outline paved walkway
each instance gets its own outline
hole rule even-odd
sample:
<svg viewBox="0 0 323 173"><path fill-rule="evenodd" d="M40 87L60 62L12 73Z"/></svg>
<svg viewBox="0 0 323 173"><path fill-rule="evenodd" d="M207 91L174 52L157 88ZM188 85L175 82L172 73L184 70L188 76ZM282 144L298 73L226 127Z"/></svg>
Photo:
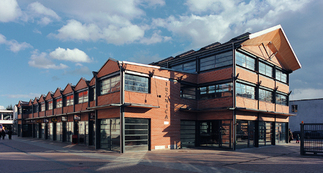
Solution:
<svg viewBox="0 0 323 173"><path fill-rule="evenodd" d="M42 172L125 172L136 172L140 173L145 172L164 173L201 172L281 172L285 173L292 172L322 172L323 168L323 156L301 156L299 153L299 144L294 143L290 144L263 147L259 148L242 149L235 151L212 150L204 149L159 150L144 152L132 152L121 154L114 152L102 150L95 150L86 146L64 143L47 141L29 138L19 138L14 136L12 140L0 140L0 172L21 172L25 173Z"/></svg>

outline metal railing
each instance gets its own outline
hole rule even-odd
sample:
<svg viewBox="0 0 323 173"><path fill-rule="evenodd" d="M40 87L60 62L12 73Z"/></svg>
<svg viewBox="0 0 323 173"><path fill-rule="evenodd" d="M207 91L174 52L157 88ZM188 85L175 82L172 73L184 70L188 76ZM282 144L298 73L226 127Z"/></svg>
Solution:
<svg viewBox="0 0 323 173"><path fill-rule="evenodd" d="M300 138L301 145L300 146L300 153L301 155L310 154L315 154L313 155L321 154L322 156L323 152L323 123L301 123L300 126L301 127Z"/></svg>

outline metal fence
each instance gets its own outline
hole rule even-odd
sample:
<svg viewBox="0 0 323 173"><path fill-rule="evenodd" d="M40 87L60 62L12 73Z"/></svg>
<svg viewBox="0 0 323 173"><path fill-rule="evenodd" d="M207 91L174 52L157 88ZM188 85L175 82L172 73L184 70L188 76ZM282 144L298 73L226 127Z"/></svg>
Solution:
<svg viewBox="0 0 323 173"><path fill-rule="evenodd" d="M300 136L301 140L299 141L301 142L300 149L301 155L309 154L322 155L323 155L323 123L307 123L303 124L304 123L300 124L301 129Z"/></svg>

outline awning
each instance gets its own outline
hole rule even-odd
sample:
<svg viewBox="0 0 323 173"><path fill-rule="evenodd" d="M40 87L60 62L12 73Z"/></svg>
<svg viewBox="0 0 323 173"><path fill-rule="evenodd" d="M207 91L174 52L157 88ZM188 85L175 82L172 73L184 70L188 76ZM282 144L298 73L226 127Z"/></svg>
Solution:
<svg viewBox="0 0 323 173"><path fill-rule="evenodd" d="M249 112L261 113L266 114L274 115L289 116L287 117L292 116L296 116L296 114L282 113L280 112L268 111L253 109L238 107L236 108L235 109L235 110L240 111ZM231 108L230 110L234 110L234 109L235 108Z"/></svg>
<svg viewBox="0 0 323 173"><path fill-rule="evenodd" d="M242 49L252 53L266 60L271 60L271 62L282 66L282 68L288 71L294 71L302 67L288 40L280 24L271 28L249 35L249 39L242 43L241 46Z"/></svg>

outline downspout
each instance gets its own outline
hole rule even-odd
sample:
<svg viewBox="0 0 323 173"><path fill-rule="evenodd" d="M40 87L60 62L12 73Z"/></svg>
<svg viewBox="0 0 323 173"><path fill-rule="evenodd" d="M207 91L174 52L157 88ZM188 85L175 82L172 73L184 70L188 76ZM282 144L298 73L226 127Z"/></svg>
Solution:
<svg viewBox="0 0 323 173"><path fill-rule="evenodd" d="M233 116L232 114L233 118L233 123L232 121L233 127L232 126L233 133L232 131L233 137L233 150L237 149L236 148L236 65L235 52L235 48L234 43L232 43L233 59L233 69L232 76L233 80L232 84L233 90Z"/></svg>
<svg viewBox="0 0 323 173"><path fill-rule="evenodd" d="M99 111L95 110L95 142L94 140L95 144L95 149L99 149L100 147L100 135L99 131L100 129L100 125L98 119L98 112ZM95 78L95 105L96 107L98 104L98 90L99 92L98 85L99 87L97 73L93 73L93 74Z"/></svg>
<svg viewBox="0 0 323 173"><path fill-rule="evenodd" d="M124 94L125 90L124 83L125 83L124 81L125 71L123 67L123 63L119 61L118 64L119 64L120 72L120 105L121 103L120 110L120 153L124 153L125 151L125 125L124 108L125 103L124 98Z"/></svg>

